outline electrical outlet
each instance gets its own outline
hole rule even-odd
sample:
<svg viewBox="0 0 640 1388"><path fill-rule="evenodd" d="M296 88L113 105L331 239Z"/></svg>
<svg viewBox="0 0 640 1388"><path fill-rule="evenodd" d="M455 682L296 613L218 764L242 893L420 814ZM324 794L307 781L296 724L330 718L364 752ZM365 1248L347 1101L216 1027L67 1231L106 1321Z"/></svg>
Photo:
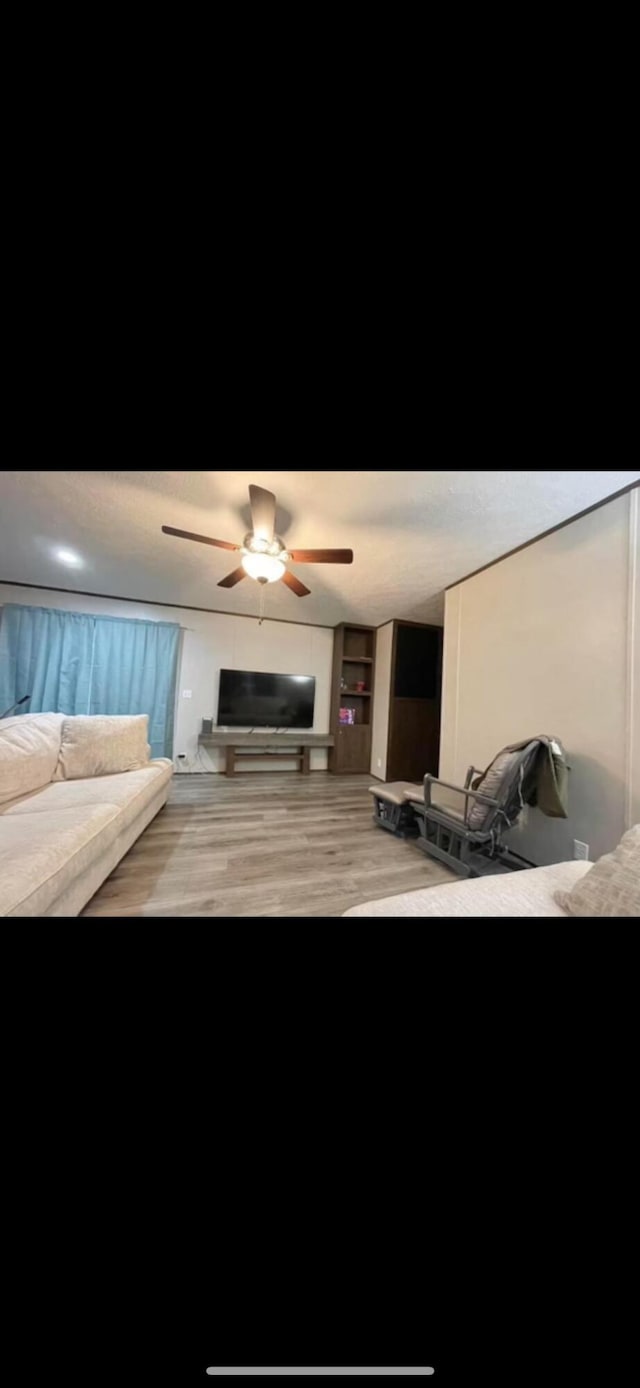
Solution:
<svg viewBox="0 0 640 1388"><path fill-rule="evenodd" d="M589 847L587 844L577 840L574 840L574 859L581 860L588 860L589 856Z"/></svg>
<svg viewBox="0 0 640 1388"><path fill-rule="evenodd" d="M182 693L183 698L191 699L192 697L192 690L188 690L184 689Z"/></svg>

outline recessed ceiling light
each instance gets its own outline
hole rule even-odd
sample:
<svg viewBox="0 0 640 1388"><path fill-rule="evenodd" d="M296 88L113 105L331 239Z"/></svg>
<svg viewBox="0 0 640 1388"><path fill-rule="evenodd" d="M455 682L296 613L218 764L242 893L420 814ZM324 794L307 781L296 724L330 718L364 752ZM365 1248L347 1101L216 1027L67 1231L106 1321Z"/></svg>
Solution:
<svg viewBox="0 0 640 1388"><path fill-rule="evenodd" d="M64 548L59 548L55 550L55 556L59 562L63 563L69 566L78 567L82 566L83 562L80 556L71 550Z"/></svg>

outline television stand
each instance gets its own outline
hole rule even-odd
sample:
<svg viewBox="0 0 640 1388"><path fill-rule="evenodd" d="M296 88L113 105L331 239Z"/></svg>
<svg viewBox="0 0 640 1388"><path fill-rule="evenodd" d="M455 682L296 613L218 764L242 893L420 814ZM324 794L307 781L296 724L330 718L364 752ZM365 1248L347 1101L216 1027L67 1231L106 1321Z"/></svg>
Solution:
<svg viewBox="0 0 640 1388"><path fill-rule="evenodd" d="M309 733L260 733L211 731L198 737L199 745L211 749L225 749L225 770L227 776L233 776L236 771L237 762L252 759L265 759L270 756L296 761L302 774L310 774L310 751L314 748L334 746L334 735Z"/></svg>

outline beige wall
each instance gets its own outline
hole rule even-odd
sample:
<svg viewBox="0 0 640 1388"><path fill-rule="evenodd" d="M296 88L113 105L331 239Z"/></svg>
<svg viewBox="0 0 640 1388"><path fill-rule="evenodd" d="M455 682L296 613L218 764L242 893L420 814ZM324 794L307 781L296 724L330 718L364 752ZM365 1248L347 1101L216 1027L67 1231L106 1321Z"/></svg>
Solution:
<svg viewBox="0 0 640 1388"><path fill-rule="evenodd" d="M574 838L589 844L591 860L614 847L627 825L640 819L640 597L638 593L638 493L636 489L451 589L446 595L440 776L460 785L470 764L483 768L503 745L537 733L556 734L564 744L571 767L569 820L549 820L534 809L526 809L524 823L507 836L514 849L540 865L572 858Z"/></svg>
<svg viewBox="0 0 640 1388"><path fill-rule="evenodd" d="M334 633L331 629L265 620L260 627L257 619L151 605L26 588L18 585L0 585L0 604L7 602L124 617L178 622L183 627L176 708L174 754L186 753L187 763L175 763L179 770L223 770L223 755L198 751L198 737L203 717L216 717L220 668L226 668L306 674L316 676L316 690L313 732L329 732L329 705ZM273 759L250 761L249 769L293 770L295 763ZM311 770L327 769L327 750L311 751ZM183 698L184 689L191 689L191 699Z"/></svg>
<svg viewBox="0 0 640 1388"><path fill-rule="evenodd" d="M390 622L377 629L376 638L376 658L374 688L370 771L372 775L384 781L386 776L391 675L391 665L394 623Z"/></svg>

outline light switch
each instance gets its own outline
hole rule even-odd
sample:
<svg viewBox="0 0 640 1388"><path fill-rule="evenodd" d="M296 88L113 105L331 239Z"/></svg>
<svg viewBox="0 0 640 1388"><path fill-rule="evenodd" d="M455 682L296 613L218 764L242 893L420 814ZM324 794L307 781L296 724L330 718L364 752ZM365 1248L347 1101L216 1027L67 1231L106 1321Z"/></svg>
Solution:
<svg viewBox="0 0 640 1388"><path fill-rule="evenodd" d="M183 698L188 699L192 698L192 691L190 690L185 690L187 689L183 690Z"/></svg>

